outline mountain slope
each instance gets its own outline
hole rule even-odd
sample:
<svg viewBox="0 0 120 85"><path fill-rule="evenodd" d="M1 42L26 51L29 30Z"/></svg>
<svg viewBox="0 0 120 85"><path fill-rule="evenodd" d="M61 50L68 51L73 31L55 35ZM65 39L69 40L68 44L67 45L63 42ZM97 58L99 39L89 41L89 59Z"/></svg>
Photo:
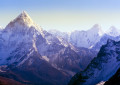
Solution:
<svg viewBox="0 0 120 85"><path fill-rule="evenodd" d="M1 77L2 76L6 76L8 78L13 79L17 81L21 82L25 84L34 84L32 85L36 84L35 85L41 84L48 85L60 85L64 84L66 85L67 83L67 79L69 79L69 76L65 73L56 69L53 67L47 62L41 59L41 57L39 53L34 52L30 54L28 59L24 62L19 62L21 63L16 62L7 66L6 68L0 70L3 72L0 72ZM17 57L16 55L15 57ZM59 78L61 79L58 79ZM59 82L60 81L62 82Z"/></svg>
<svg viewBox="0 0 120 85"><path fill-rule="evenodd" d="M114 75L117 70L120 66L119 58L120 52L119 53L120 45L119 47L120 43L120 42L116 42L112 40L109 39L107 42L107 44L102 46L96 58L94 58L85 70L81 73L76 74L71 80L69 84L70 85L94 85L102 81L106 81L107 80L112 76ZM84 80L83 82L80 80Z"/></svg>

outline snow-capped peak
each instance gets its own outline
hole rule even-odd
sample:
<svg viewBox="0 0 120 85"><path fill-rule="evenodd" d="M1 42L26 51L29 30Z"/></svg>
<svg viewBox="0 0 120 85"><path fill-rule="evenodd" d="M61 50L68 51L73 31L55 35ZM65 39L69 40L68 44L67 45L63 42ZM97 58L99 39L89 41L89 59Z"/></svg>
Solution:
<svg viewBox="0 0 120 85"><path fill-rule="evenodd" d="M108 30L109 31L114 31L118 30L115 26L111 26Z"/></svg>
<svg viewBox="0 0 120 85"><path fill-rule="evenodd" d="M28 12L23 11L19 16L12 21L6 26L5 30L10 31L10 30L13 31L14 29L15 33L17 31L24 31L22 30L26 31L32 28L37 30L37 31L43 35L43 31L41 27L40 27L36 24L35 24L31 18L27 13Z"/></svg>
<svg viewBox="0 0 120 85"><path fill-rule="evenodd" d="M99 24L95 24L92 28L88 30L90 33L98 33L99 36L102 36L104 33L104 31L102 30L100 25Z"/></svg>
<svg viewBox="0 0 120 85"><path fill-rule="evenodd" d="M106 32L106 34L111 35L109 36L114 36L115 37L120 35L120 30L118 30L115 26L111 26Z"/></svg>
<svg viewBox="0 0 120 85"><path fill-rule="evenodd" d="M34 25L34 24L32 20L28 14L24 11L20 14L20 15L8 24L9 27L12 27L18 25L25 26L29 27Z"/></svg>
<svg viewBox="0 0 120 85"><path fill-rule="evenodd" d="M92 28L95 29L93 28L97 29L101 29L101 26L99 24L95 24L95 26L94 24Z"/></svg>
<svg viewBox="0 0 120 85"><path fill-rule="evenodd" d="M24 11L15 19L17 20L21 22L26 23L28 25L33 25L34 24L30 16ZM20 20L21 20L22 21L20 21Z"/></svg>
<svg viewBox="0 0 120 85"><path fill-rule="evenodd" d="M98 24L94 24L96 25L92 25L94 26L90 29L88 30L94 30L98 31L101 30L101 26Z"/></svg>

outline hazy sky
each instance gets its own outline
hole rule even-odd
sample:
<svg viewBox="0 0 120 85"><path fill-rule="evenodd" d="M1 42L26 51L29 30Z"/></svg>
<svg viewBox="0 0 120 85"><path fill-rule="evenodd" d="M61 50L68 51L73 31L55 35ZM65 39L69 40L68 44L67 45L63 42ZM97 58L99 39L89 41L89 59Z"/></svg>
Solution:
<svg viewBox="0 0 120 85"><path fill-rule="evenodd" d="M16 17L24 10L29 14L35 23L36 23L44 29L46 30L53 29L57 29L63 31L82 30L86 30L90 28L95 24L100 24L102 28L103 29L105 30L114 25L116 27L120 29L120 0L0 0L0 26L4 27L12 20Z"/></svg>

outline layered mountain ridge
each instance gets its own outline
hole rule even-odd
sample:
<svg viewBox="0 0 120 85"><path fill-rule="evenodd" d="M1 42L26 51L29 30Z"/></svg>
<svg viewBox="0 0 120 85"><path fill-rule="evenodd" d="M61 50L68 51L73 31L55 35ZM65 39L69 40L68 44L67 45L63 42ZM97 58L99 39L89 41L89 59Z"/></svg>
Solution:
<svg viewBox="0 0 120 85"><path fill-rule="evenodd" d="M74 46L62 38L57 36L56 37L41 28L35 24L26 12L22 12L17 18L12 21L1 31L0 38L0 64L1 68L3 67L5 68L0 70L0 76L4 77L7 76L7 78L13 79L16 81L22 82L24 84L32 84L39 85L37 84L54 85L66 85L71 77L72 76L77 72L86 68L86 67L92 59L96 56L96 52L94 50L90 50L86 48L78 48ZM85 59L86 63L84 61Z"/></svg>
<svg viewBox="0 0 120 85"><path fill-rule="evenodd" d="M107 80L114 75L119 67L119 54L120 44L119 39L120 41L119 34L118 30L112 30L116 27L112 26L107 32L103 32L100 26L101 25L96 24L90 29L86 31L75 31L70 33L60 32L55 30L53 31L48 31L44 30L33 22L29 15L24 11L22 13L7 25L4 29L0 30L0 78L3 79L12 79L14 82L25 85L40 85L38 84L45 85L67 85L68 82L73 75L76 74L71 80L69 84L72 85L94 85L100 83L98 82L102 83Z"/></svg>
<svg viewBox="0 0 120 85"><path fill-rule="evenodd" d="M51 32L54 36L58 36L63 38L69 42L70 43L77 47L84 47L89 49L93 49L97 51L99 51L100 47L106 43L108 38L115 40L113 39L117 40L114 38L118 38L118 37L120 34L119 30L114 26L111 26L108 30L104 31L102 30L100 25L96 24L92 27L92 28L86 31L82 30L82 31L77 30L70 33L64 32L62 32L54 30L48 31ZM101 40L105 39L104 40L104 41Z"/></svg>

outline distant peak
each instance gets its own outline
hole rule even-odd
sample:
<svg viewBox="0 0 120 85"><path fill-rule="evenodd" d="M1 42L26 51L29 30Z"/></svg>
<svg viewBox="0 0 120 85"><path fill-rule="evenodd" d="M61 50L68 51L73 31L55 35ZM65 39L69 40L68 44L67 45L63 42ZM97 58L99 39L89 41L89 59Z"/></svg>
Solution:
<svg viewBox="0 0 120 85"><path fill-rule="evenodd" d="M112 26L107 30L112 31L117 30L115 31L119 30L114 26Z"/></svg>
<svg viewBox="0 0 120 85"><path fill-rule="evenodd" d="M101 26L98 24L96 24L94 25L93 26L90 30L89 28L89 31L94 31L99 32L97 31L102 31Z"/></svg>
<svg viewBox="0 0 120 85"><path fill-rule="evenodd" d="M120 35L120 30L115 27L116 26L112 26L106 31L106 35L107 34L111 36L114 36L115 37Z"/></svg>
<svg viewBox="0 0 120 85"><path fill-rule="evenodd" d="M102 27L98 24L93 25L94 28L100 28Z"/></svg>
<svg viewBox="0 0 120 85"><path fill-rule="evenodd" d="M93 27L89 30L101 31L102 30L100 25L98 24L97 24L93 25Z"/></svg>
<svg viewBox="0 0 120 85"><path fill-rule="evenodd" d="M98 33L100 37L101 36L104 34L104 31L102 30L100 25L98 24L97 24L93 25L94 26L90 29L88 31L92 33Z"/></svg>
<svg viewBox="0 0 120 85"><path fill-rule="evenodd" d="M101 26L98 24L97 24L93 25L94 26L90 29L96 29L101 30Z"/></svg>
<svg viewBox="0 0 120 85"><path fill-rule="evenodd" d="M107 33L119 33L119 28L118 30L115 26L111 26L106 32Z"/></svg>

